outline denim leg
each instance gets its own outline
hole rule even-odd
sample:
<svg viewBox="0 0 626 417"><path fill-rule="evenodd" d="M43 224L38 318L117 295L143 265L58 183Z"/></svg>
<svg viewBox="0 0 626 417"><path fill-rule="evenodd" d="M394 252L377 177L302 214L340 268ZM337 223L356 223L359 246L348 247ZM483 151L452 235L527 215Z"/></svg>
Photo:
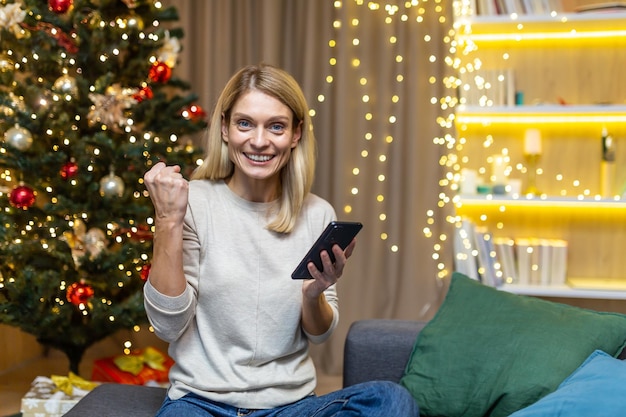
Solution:
<svg viewBox="0 0 626 417"><path fill-rule="evenodd" d="M205 399L193 393L190 393L177 400L171 400L167 396L156 416L157 417L233 417L253 415L253 410L248 410L240 409L224 404Z"/></svg>
<svg viewBox="0 0 626 417"><path fill-rule="evenodd" d="M277 408L275 413L271 413L267 416L278 417L347 417L355 416L380 417L419 417L419 409L414 399L406 389L398 384L386 381L373 381L352 386L321 396L311 396L289 405Z"/></svg>
<svg viewBox="0 0 626 417"><path fill-rule="evenodd" d="M294 403L267 410L245 410L206 400L194 394L188 394L176 401L166 398L156 417L235 417L239 416L262 417L392 417L419 417L418 407L410 393L403 387L395 383L384 381L373 381L352 386L321 396L310 396Z"/></svg>

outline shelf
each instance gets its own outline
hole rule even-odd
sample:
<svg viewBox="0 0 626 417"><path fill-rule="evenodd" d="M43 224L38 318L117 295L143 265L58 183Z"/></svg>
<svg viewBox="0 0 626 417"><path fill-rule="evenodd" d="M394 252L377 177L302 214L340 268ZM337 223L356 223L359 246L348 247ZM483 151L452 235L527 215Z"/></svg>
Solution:
<svg viewBox="0 0 626 417"><path fill-rule="evenodd" d="M613 12L611 13L595 13L507 16L508 15L468 17L459 18L455 24L460 41L466 40L476 44L487 43L533 41L545 42L551 40L558 40L562 41L601 40L626 36L626 28L623 23L626 18L626 12Z"/></svg>
<svg viewBox="0 0 626 417"><path fill-rule="evenodd" d="M527 285L506 284L498 287L498 289L519 295L523 295L543 297L566 298L591 299L599 299L626 300L626 288L614 289L603 289L573 288L567 285L556 286Z"/></svg>
<svg viewBox="0 0 626 417"><path fill-rule="evenodd" d="M547 105L525 106L500 106L488 107L459 105L456 110L455 122L458 127L474 126L485 127L505 127L514 124L518 125L547 126L558 128L565 123L569 125L590 125L595 127L599 125L604 126L612 130L618 130L623 129L626 122L626 105Z"/></svg>
<svg viewBox="0 0 626 417"><path fill-rule="evenodd" d="M539 225L543 227L555 227L565 221L567 225L562 227L572 227L572 221L577 224L593 222L597 226L616 224L626 224L626 200L595 199L589 198L584 199L551 197L541 198L536 197L528 199L524 197L517 198L487 195L488 196L456 196L454 200L456 214L463 217L498 219L502 220L506 218L508 222Z"/></svg>
<svg viewBox="0 0 626 417"><path fill-rule="evenodd" d="M533 285L505 284L497 288L499 289L521 295L529 295L541 297L583 298L592 298L618 300L626 300L626 280L622 279L584 278L569 278L567 285Z"/></svg>
<svg viewBox="0 0 626 417"><path fill-rule="evenodd" d="M458 207L462 206L477 207L498 207L502 206L527 208L538 207L563 208L561 209L581 210L584 212L590 212L590 209L597 210L626 210L626 199L610 199L604 198L548 197L526 196L516 197L489 195L484 196L464 195L458 195L455 199L455 205Z"/></svg>

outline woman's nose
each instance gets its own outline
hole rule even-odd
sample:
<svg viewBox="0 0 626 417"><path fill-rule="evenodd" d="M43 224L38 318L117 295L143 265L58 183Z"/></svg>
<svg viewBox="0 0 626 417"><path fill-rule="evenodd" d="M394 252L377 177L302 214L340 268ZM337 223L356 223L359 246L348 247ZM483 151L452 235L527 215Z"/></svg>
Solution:
<svg viewBox="0 0 626 417"><path fill-rule="evenodd" d="M269 142L268 136L269 132L262 128L257 128L252 131L253 134L251 140L252 145L258 147L262 147L266 146Z"/></svg>

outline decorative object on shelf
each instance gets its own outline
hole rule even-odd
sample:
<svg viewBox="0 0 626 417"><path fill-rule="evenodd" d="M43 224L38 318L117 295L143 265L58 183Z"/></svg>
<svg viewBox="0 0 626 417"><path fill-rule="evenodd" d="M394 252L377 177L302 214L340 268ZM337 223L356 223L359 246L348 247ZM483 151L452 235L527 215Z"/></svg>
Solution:
<svg viewBox="0 0 626 417"><path fill-rule="evenodd" d="M600 178L600 192L602 197L612 197L614 192L614 187L613 185L616 173L615 160L615 145L613 137L608 132L606 128L603 128L601 137L602 147L602 154Z"/></svg>
<svg viewBox="0 0 626 417"><path fill-rule="evenodd" d="M520 196L522 191L522 182L520 179L514 178L508 178L508 183L506 187L506 194L516 198Z"/></svg>
<svg viewBox="0 0 626 417"><path fill-rule="evenodd" d="M541 137L541 132L537 129L527 129L524 134L524 156L526 161L527 173L527 186L525 192L526 194L539 195L540 193L537 187L536 181L537 167L539 161L541 157L542 150Z"/></svg>
<svg viewBox="0 0 626 417"><path fill-rule="evenodd" d="M493 194L506 194L507 174L507 164L505 156L501 154L496 154L491 157L491 166L492 170L491 175L491 182L493 185Z"/></svg>
<svg viewBox="0 0 626 417"><path fill-rule="evenodd" d="M466 168L462 168L461 173L459 191L461 195L474 195L477 193L478 179L478 174L476 170Z"/></svg>

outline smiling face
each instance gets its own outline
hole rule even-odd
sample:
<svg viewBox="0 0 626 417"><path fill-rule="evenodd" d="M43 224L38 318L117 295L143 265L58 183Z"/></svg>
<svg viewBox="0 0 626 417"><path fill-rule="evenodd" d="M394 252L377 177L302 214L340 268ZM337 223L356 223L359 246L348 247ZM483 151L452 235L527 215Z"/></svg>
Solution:
<svg viewBox="0 0 626 417"><path fill-rule="evenodd" d="M229 156L235 167L232 177L227 180L227 184L235 193L244 198L253 201L268 202L277 198L280 188L280 172L289 160L292 149L296 146L301 135L301 126L294 126L293 114L290 108L277 99L257 90L251 90L240 97L231 110L230 120L222 119L222 138L228 144Z"/></svg>

